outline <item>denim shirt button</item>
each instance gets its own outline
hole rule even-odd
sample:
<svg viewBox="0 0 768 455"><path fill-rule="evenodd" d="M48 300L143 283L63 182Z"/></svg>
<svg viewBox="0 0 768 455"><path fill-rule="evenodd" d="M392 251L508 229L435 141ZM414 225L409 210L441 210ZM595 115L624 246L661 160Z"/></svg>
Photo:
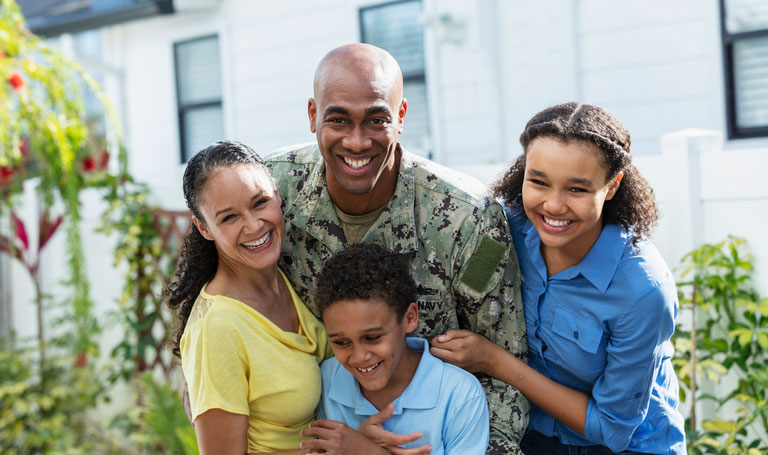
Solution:
<svg viewBox="0 0 768 455"><path fill-rule="evenodd" d="M579 338L579 334L578 331L574 331L573 334L574 338L577 339Z"/></svg>

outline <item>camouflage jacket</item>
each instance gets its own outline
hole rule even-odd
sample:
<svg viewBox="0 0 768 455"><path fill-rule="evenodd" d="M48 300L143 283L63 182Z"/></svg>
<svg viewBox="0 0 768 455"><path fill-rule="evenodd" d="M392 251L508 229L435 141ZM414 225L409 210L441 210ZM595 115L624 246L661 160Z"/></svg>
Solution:
<svg viewBox="0 0 768 455"><path fill-rule="evenodd" d="M483 335L524 360L528 354L520 288L520 273L503 209L483 185L469 177L403 151L395 193L384 210L361 241L377 243L408 258L413 276L418 286L419 325L415 334L429 339L449 329L466 329ZM317 315L314 303L314 279L319 273L325 260L345 246L346 240L325 184L325 167L315 143L279 149L268 157L282 199L285 222L285 231L279 264L310 309ZM519 453L518 443L526 426L529 407L527 400L514 388L490 377L479 377L488 396L491 421L491 444L488 453Z"/></svg>

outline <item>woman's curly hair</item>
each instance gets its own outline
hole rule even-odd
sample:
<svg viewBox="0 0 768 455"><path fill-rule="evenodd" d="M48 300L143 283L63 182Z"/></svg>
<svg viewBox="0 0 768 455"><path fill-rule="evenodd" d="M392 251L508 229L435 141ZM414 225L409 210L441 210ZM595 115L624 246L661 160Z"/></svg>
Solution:
<svg viewBox="0 0 768 455"><path fill-rule="evenodd" d="M336 302L355 299L366 300L379 300L385 302L397 315L398 320L402 320L410 304L417 299L417 287L406 264L395 254L376 244L361 243L351 245L336 254L326 261L316 281L316 296L315 301L321 313Z"/></svg>
<svg viewBox="0 0 768 455"><path fill-rule="evenodd" d="M192 222L189 227L182 244L174 276L162 293L169 308L178 310L179 327L175 334L173 349L174 355L180 356L179 344L193 305L203 286L213 278L218 266L218 255L214 242L204 238ZM267 174L271 176L268 164L246 145L230 141L218 141L199 152L187 162L183 178L183 190L185 201L194 218L205 224L204 218L199 210L205 185L215 170L236 165L253 165L264 169Z"/></svg>
<svg viewBox="0 0 768 455"><path fill-rule="evenodd" d="M507 206L514 209L522 209L522 189L525 177L526 155L529 146L537 137L547 137L564 142L583 141L596 145L601 152L600 158L607 171L607 181L615 178L619 172L623 172L623 177L616 193L612 199L605 201L603 208L603 224L619 224L628 230L632 243L636 245L641 239L649 237L659 215L653 191L632 162L630 151L631 142L629 133L615 117L600 107L579 103L571 102L550 107L536 114L526 125L520 139L524 152L516 160L509 169L493 186L495 196L504 199Z"/></svg>

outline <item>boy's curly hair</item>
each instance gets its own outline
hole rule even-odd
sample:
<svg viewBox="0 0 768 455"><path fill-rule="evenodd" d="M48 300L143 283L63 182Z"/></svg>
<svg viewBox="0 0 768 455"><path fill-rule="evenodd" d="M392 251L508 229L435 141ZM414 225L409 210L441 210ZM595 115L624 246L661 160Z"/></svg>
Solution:
<svg viewBox="0 0 768 455"><path fill-rule="evenodd" d="M335 303L344 300L379 300L385 303L396 312L398 320L402 319L411 302L415 302L417 297L417 287L406 264L395 254L376 244L363 243L350 245L326 261L316 281L316 296L315 301L321 313Z"/></svg>

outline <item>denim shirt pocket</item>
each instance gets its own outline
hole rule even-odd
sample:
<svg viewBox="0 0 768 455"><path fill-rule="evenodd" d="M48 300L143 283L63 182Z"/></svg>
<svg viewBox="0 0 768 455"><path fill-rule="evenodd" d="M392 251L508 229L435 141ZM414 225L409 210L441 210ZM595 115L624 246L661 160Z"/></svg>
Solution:
<svg viewBox="0 0 768 455"><path fill-rule="evenodd" d="M553 345L552 360L556 362L572 376L585 384L593 384L604 370L606 362L605 348L601 350L604 334L602 328L597 325L595 321L575 314L566 309L556 308L552 329L553 335L552 339Z"/></svg>
<svg viewBox="0 0 768 455"><path fill-rule="evenodd" d="M593 354L597 353L601 341L603 336L603 330L592 321L576 315L561 307L556 309L552 329L554 333L576 345L582 350L588 353Z"/></svg>

